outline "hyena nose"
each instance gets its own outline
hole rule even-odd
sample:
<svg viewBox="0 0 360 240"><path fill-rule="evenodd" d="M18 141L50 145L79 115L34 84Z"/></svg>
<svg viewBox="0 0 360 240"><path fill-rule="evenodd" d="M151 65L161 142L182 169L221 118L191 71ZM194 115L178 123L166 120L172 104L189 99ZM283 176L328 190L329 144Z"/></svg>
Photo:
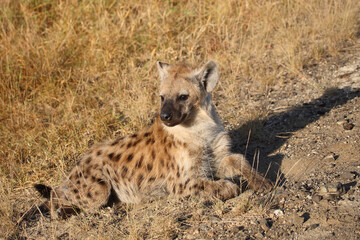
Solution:
<svg viewBox="0 0 360 240"><path fill-rule="evenodd" d="M161 120L164 121L170 121L172 118L172 113L171 112L167 113L168 112L162 112L160 115Z"/></svg>

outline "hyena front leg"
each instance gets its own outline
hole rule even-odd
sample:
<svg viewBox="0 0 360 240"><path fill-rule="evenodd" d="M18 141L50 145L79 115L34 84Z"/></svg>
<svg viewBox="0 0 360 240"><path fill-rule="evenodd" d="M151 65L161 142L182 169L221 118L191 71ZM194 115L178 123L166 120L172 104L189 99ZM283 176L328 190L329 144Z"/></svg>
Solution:
<svg viewBox="0 0 360 240"><path fill-rule="evenodd" d="M220 178L230 178L237 175L242 175L247 181L249 187L257 191L266 191L272 189L272 184L270 181L263 177L254 169L250 165L243 155L239 154L232 154L224 157L221 161L219 165L218 170L216 175Z"/></svg>
<svg viewBox="0 0 360 240"><path fill-rule="evenodd" d="M211 196L218 198L222 200L226 200L238 196L240 193L240 188L234 183L228 180L222 179L215 181L205 179L201 179L197 184L198 187L193 189L193 191L196 195L197 191L199 191L200 196L205 198Z"/></svg>
<svg viewBox="0 0 360 240"><path fill-rule="evenodd" d="M222 200L226 200L235 197L239 195L240 191L239 187L234 183L228 180L223 179L216 181L208 180L210 179L195 178L195 179L184 181L186 182L178 184L174 182L169 184L168 183L168 188L174 195L182 197L191 195L198 196L202 198L210 198L214 197L218 198Z"/></svg>

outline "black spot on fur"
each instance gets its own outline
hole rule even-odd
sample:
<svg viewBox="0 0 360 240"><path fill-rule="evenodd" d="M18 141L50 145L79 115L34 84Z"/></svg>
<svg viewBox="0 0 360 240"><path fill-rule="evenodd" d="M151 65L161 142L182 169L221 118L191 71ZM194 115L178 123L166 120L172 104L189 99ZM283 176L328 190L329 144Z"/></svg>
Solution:
<svg viewBox="0 0 360 240"><path fill-rule="evenodd" d="M155 159L156 158L156 154L154 150L153 149L151 155L152 153L152 158Z"/></svg>
<svg viewBox="0 0 360 240"><path fill-rule="evenodd" d="M141 139L139 139L133 143L134 148L140 141L141 143Z"/></svg>
<svg viewBox="0 0 360 240"><path fill-rule="evenodd" d="M147 170L150 172L152 170L153 166L151 163L148 163L147 166Z"/></svg>
<svg viewBox="0 0 360 240"><path fill-rule="evenodd" d="M131 162L134 156L132 155L134 154L129 154L127 158L127 161L130 162Z"/></svg>
<svg viewBox="0 0 360 240"><path fill-rule="evenodd" d="M132 143L130 141L127 145L127 149L128 148L132 147Z"/></svg>
<svg viewBox="0 0 360 240"><path fill-rule="evenodd" d="M136 168L140 168L142 165L143 160L143 156L141 156L139 160L136 164L135 166Z"/></svg>
<svg viewBox="0 0 360 240"><path fill-rule="evenodd" d="M119 161L122 155L121 153L120 153L116 155L113 160L117 162Z"/></svg>
<svg viewBox="0 0 360 240"><path fill-rule="evenodd" d="M117 140L116 140L110 145L113 146L114 146L118 144L119 142L118 138Z"/></svg>
<svg viewBox="0 0 360 240"><path fill-rule="evenodd" d="M108 156L111 161L112 157L113 159L114 153L111 153L109 154L108 155Z"/></svg>
<svg viewBox="0 0 360 240"><path fill-rule="evenodd" d="M97 153L97 156L99 156L103 153L102 152L100 149Z"/></svg>
<svg viewBox="0 0 360 240"><path fill-rule="evenodd" d="M155 181L155 177L151 177L149 180L149 182L151 182Z"/></svg>
<svg viewBox="0 0 360 240"><path fill-rule="evenodd" d="M188 178L185 182L184 186L186 189L187 184L189 183L190 179Z"/></svg>
<svg viewBox="0 0 360 240"><path fill-rule="evenodd" d="M89 156L86 160L86 164L89 164L91 162L92 158L90 157Z"/></svg>
<svg viewBox="0 0 360 240"><path fill-rule="evenodd" d="M135 138L137 137L137 134L134 134L130 137Z"/></svg>
<svg viewBox="0 0 360 240"><path fill-rule="evenodd" d="M138 184L138 186L139 188L141 184L144 178L144 177L141 173L138 177L138 182L137 180Z"/></svg>
<svg viewBox="0 0 360 240"><path fill-rule="evenodd" d="M106 184L104 180L100 178L98 178L97 180L97 184L98 183L103 186Z"/></svg>
<svg viewBox="0 0 360 240"><path fill-rule="evenodd" d="M150 132L146 132L144 135L144 137L148 137L150 134Z"/></svg>
<svg viewBox="0 0 360 240"><path fill-rule="evenodd" d="M92 194L89 192L88 191L87 196L88 198L92 198Z"/></svg>
<svg viewBox="0 0 360 240"><path fill-rule="evenodd" d="M75 194L79 192L78 191L77 189L73 189L73 191Z"/></svg>

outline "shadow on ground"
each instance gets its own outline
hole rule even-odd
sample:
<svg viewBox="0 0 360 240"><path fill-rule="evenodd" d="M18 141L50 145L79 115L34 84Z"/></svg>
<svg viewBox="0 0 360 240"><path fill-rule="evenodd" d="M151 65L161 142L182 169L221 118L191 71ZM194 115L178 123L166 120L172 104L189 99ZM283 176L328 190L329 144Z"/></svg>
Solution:
<svg viewBox="0 0 360 240"><path fill-rule="evenodd" d="M348 92L342 89L331 88L326 90L322 96L308 103L300 104L285 112L273 115L263 120L259 119L248 122L237 129L230 130L230 133L233 143L232 151L246 155L246 157L261 173L266 174L274 183L279 175L284 182L285 178L281 171L281 167L284 155L280 153L275 154L295 132L306 127L309 124L316 121L322 116L326 115L332 109L345 104L352 99L360 96L360 91L352 92ZM250 140L248 143L248 137L251 129Z"/></svg>

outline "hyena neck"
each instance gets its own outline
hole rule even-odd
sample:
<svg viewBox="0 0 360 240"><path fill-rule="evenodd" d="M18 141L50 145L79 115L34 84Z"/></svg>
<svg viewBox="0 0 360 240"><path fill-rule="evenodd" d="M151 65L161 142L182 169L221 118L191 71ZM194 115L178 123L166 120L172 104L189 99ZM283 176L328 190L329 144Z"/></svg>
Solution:
<svg viewBox="0 0 360 240"><path fill-rule="evenodd" d="M209 117L216 123L220 126L223 126L221 119L220 119L215 107L212 101L212 98L210 93L207 93L207 96L205 97L203 102L201 103L200 108L201 109L206 112Z"/></svg>

